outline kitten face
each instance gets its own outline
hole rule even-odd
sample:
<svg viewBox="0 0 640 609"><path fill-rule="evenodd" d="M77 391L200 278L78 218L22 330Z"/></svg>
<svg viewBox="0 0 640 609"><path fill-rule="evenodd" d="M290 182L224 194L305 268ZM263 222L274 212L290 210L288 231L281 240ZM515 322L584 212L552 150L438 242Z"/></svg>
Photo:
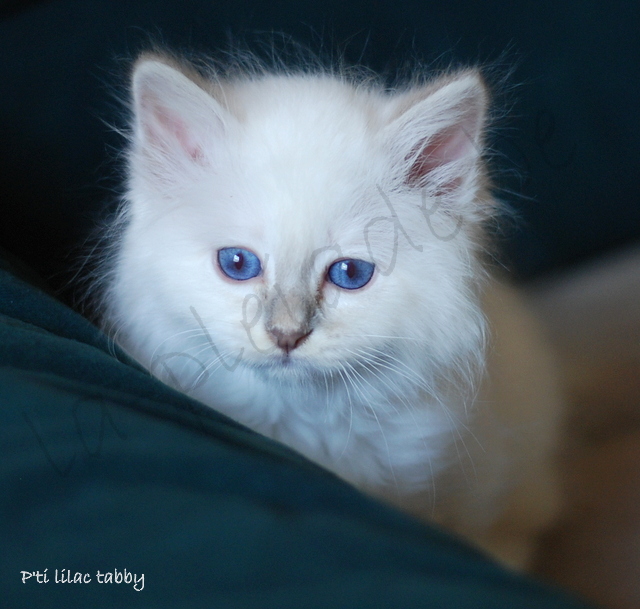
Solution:
<svg viewBox="0 0 640 609"><path fill-rule="evenodd" d="M231 361L269 378L296 383L357 368L363 377L392 358L423 374L435 373L477 349L482 335L482 322L473 291L477 270L473 261L473 234L480 214L481 170L477 151L484 113L484 89L476 73L466 73L433 86L394 95L353 85L327 75L268 76L212 86L155 58L140 61L134 73L135 128L131 152L127 222L116 264L116 278L110 291L111 315L128 349L149 368L160 353L180 350L213 371Z"/></svg>

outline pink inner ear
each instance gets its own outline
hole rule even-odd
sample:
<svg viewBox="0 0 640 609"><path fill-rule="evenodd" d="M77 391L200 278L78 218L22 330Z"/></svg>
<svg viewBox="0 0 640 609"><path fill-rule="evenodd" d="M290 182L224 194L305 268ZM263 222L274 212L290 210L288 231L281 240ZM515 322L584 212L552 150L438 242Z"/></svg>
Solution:
<svg viewBox="0 0 640 609"><path fill-rule="evenodd" d="M201 144L193 134L186 122L164 107L153 104L150 110L151 119L146 126L148 135L152 144L164 149L169 153L173 153L175 149L174 143L178 144L180 149L194 162L202 163L205 155Z"/></svg>
<svg viewBox="0 0 640 609"><path fill-rule="evenodd" d="M408 158L412 158L417 148L421 148L412 165L407 175L407 183L414 185L419 185L430 172L449 163L460 160L473 152L475 145L468 133L459 124L437 134L427 140L423 140Z"/></svg>

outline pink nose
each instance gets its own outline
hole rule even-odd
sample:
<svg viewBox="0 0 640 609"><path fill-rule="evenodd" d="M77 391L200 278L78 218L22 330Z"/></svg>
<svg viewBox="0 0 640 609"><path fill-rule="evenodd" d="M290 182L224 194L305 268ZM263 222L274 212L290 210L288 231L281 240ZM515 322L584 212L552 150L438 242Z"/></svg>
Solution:
<svg viewBox="0 0 640 609"><path fill-rule="evenodd" d="M274 338L278 346L287 353L300 346L307 338L311 334L311 330L308 331L304 330L299 330L288 332L284 332L274 328L270 330L270 332Z"/></svg>

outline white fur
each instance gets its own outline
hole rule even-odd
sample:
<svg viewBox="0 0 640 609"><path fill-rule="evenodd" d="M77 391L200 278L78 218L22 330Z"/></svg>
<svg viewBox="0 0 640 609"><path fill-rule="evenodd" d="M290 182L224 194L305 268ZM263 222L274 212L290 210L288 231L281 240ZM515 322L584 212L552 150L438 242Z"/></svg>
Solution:
<svg viewBox="0 0 640 609"><path fill-rule="evenodd" d="M510 467L505 454L484 458L496 426L485 434L473 416L485 349L485 319L480 301L485 275L477 259L482 223L494 207L485 190L481 148L488 97L478 73L467 71L397 93L326 73L269 74L257 71L250 76L208 80L159 56L142 58L133 73L134 128L129 155L129 182L122 233L117 245L106 301L107 319L123 346L158 377L252 428L289 445L358 486L419 513L432 515L475 538L494 525L503 509L497 504L514 476L506 474L503 485L495 476ZM461 453L468 454L493 484L461 483L468 469L447 485L475 496L485 493L489 514L475 530L461 505L442 513L447 490L441 481L452 477ZM216 250L230 245L251 249L261 260L264 274L240 283L225 277L217 265ZM342 257L367 260L377 265L371 282L359 290L342 290L325 279L327 266ZM270 327L292 330L306 323L314 331L288 355L276 345Z"/></svg>

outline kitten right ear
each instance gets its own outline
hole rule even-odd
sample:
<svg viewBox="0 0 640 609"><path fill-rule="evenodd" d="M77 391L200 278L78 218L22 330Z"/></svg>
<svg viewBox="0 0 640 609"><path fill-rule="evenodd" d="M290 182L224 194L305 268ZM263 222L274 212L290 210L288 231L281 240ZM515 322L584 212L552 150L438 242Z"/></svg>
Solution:
<svg viewBox="0 0 640 609"><path fill-rule="evenodd" d="M156 58L142 58L135 66L132 78L132 86L134 113L134 134L137 151L141 152L144 161L154 178L174 182L187 170L211 165L218 141L224 136L226 123L231 119L227 111L221 107L211 95L180 71Z"/></svg>
<svg viewBox="0 0 640 609"><path fill-rule="evenodd" d="M386 128L390 151L398 172L407 185L415 187L427 187L435 194L454 194L458 187L466 181L481 158L481 146L488 101L488 94L478 71L469 70L400 96L401 114Z"/></svg>

